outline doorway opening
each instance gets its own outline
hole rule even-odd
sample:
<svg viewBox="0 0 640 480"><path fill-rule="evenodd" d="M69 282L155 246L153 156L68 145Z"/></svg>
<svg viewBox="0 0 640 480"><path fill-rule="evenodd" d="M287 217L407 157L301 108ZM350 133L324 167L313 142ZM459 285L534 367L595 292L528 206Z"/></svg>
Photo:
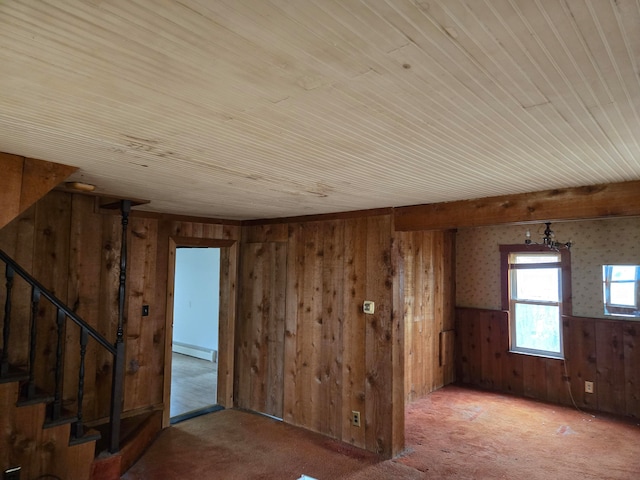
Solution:
<svg viewBox="0 0 640 480"><path fill-rule="evenodd" d="M219 409L217 397L218 371L220 295L220 248L208 247L176 247L175 263L173 317L173 327L171 357L170 423L174 424L187 419Z"/></svg>

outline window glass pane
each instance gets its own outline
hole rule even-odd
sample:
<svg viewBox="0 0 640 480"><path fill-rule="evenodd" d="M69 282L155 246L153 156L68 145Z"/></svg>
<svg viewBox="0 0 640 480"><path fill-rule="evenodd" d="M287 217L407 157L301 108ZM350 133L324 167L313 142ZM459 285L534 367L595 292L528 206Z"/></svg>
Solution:
<svg viewBox="0 0 640 480"><path fill-rule="evenodd" d="M635 282L628 282L623 283L612 283L610 286L610 304L615 305L627 306L634 307L636 304L636 286Z"/></svg>
<svg viewBox="0 0 640 480"><path fill-rule="evenodd" d="M614 281L630 280L635 281L636 277L636 266L630 266L612 265L611 268L611 280Z"/></svg>
<svg viewBox="0 0 640 480"><path fill-rule="evenodd" d="M533 305L516 303L515 307L516 323L516 347L521 348L541 350L560 353L560 325L559 318L560 312L558 306Z"/></svg>
<svg viewBox="0 0 640 480"><path fill-rule="evenodd" d="M531 300L555 302L559 302L559 268L533 268L529 269L515 270L511 272L515 275L515 298L521 300Z"/></svg>
<svg viewBox="0 0 640 480"><path fill-rule="evenodd" d="M560 262L560 254L548 253L520 253L512 254L511 263L520 264L550 263L556 262Z"/></svg>

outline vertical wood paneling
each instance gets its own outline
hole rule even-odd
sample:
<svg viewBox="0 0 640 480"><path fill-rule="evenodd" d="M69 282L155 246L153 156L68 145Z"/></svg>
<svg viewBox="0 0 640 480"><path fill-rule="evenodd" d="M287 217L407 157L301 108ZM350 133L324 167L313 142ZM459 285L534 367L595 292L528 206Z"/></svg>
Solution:
<svg viewBox="0 0 640 480"><path fill-rule="evenodd" d="M251 243L242 250L240 279L242 300L239 305L239 338L237 360L237 400L238 406L282 418L283 412L284 326L286 269L286 244L266 243Z"/></svg>
<svg viewBox="0 0 640 480"><path fill-rule="evenodd" d="M0 230L0 247L106 337L111 343L115 340L118 312L118 295L121 225L119 214L94 210L94 198L53 191ZM234 339L237 256L237 243L229 242L240 238L240 227L187 222L155 216L136 215L130 218L129 258L126 295L125 329L126 371L124 398L125 415L140 410L159 409L163 407L167 286L169 259L169 238L172 230L191 233L205 239L207 235L216 236L223 242L221 271L219 392L224 406L233 406L232 382L234 349L228 343ZM11 430L16 438L29 438L29 445L23 465L41 466L40 472L64 472L84 478L80 471L89 465L80 463L78 455L59 451L57 447L61 437L54 435L53 430L42 431L42 418L13 416ZM110 400L112 357L90 340L85 365L84 421L98 421L108 416ZM36 385L53 390L56 332L54 311L43 301L39 314L39 329ZM11 363L25 366L28 352L29 288L20 280L15 280L13 313L16 320L12 329ZM76 408L78 376L78 330L72 322L67 322L63 395L65 407ZM267 404L277 410L280 388L274 388ZM141 306L150 304L150 316L141 317ZM272 367L268 372L268 378L277 378ZM94 445L88 444L83 449L92 451ZM283 260L276 260L278 266L287 265ZM286 259L286 250L276 256ZM283 317L283 306L275 316ZM282 342L275 342L276 348L282 349Z"/></svg>
<svg viewBox="0 0 640 480"><path fill-rule="evenodd" d="M612 413L640 416L638 378L638 366L640 358L635 347L636 325L634 321L618 321L573 317L566 317L562 320L566 362L562 360L509 353L508 320L506 313L498 311L464 308L456 308L458 338L458 355L456 365L459 379L464 383L566 405L572 405L574 400L578 406ZM481 370L473 370L468 362L477 356L471 339L479 334L483 342L480 356L475 361L480 361ZM584 393L584 381L595 381L595 394ZM478 324L491 325L491 333L487 336L478 331ZM569 392L569 385L573 396L573 401Z"/></svg>
<svg viewBox="0 0 640 480"><path fill-rule="evenodd" d="M281 418L283 417L284 376L284 338L286 302L287 248L286 243L274 243L270 245L272 249L272 262L269 274L269 281L272 286L269 302L270 308L268 316L263 318L269 327L267 339L268 345L267 357L268 361L267 376L269 380L266 393L267 397L266 405L268 414Z"/></svg>
<svg viewBox="0 0 640 480"><path fill-rule="evenodd" d="M99 214L94 213L94 198L77 195L72 197L68 291L68 302L77 314L95 328L98 328L98 317L100 293L100 249L95 247L101 244L102 234L102 220ZM88 418L95 418L97 414L96 387L97 353L101 349L93 340L87 345L85 391L83 409ZM66 329L65 372L78 372L80 357L80 328L69 322ZM68 408L74 409L77 401L77 388L78 380L75 375L66 375L64 379L64 399Z"/></svg>
<svg viewBox="0 0 640 480"><path fill-rule="evenodd" d="M2 174L0 178L0 204L2 208L0 212L0 229L44 196L78 168L69 166L0 152L0 167Z"/></svg>
<svg viewBox="0 0 640 480"><path fill-rule="evenodd" d="M455 379L454 345L452 333L455 328L455 315L454 311L455 301L455 231L442 231L440 232L431 232L434 237L432 256L434 264L434 295L433 299L434 309L434 321L437 322L434 332L434 339L436 347L434 353L438 360L434 364L434 380L433 389L452 383ZM449 343L441 344L440 339ZM446 349L448 344L450 348ZM446 357L442 356L446 353Z"/></svg>
<svg viewBox="0 0 640 480"><path fill-rule="evenodd" d="M523 373L523 393L525 397L538 398L542 395L545 395L547 391L546 382L547 382L546 363L544 358L532 356L524 355L522 357Z"/></svg>
<svg viewBox="0 0 640 480"><path fill-rule="evenodd" d="M288 243L286 287L286 307L284 347L285 363L283 400L284 414L283 418L287 423L297 424L301 414L301 403L297 396L299 378L298 373L301 367L301 362L298 347L299 332L298 327L298 312L302 286L301 281L294 272L298 271L300 265L304 263L304 251L301 245L302 225L298 224L288 225Z"/></svg>
<svg viewBox="0 0 640 480"><path fill-rule="evenodd" d="M36 212L34 255L33 269L32 273L43 285L64 302L67 301L69 262L70 205L70 196L59 192L53 192L48 196L50 201L39 203ZM38 312L36 379L40 387L52 392L54 385L56 358L56 349L50 346L56 345L57 331L55 319L56 310L50 303L42 300Z"/></svg>
<svg viewBox="0 0 640 480"><path fill-rule="evenodd" d="M324 406L325 414L325 423L320 431L335 438L340 436L342 432L342 384L344 315L343 311L344 253L344 220L323 223L323 258L322 301L323 315L321 345L321 368L320 373L323 386L320 404Z"/></svg>
<svg viewBox="0 0 640 480"><path fill-rule="evenodd" d="M99 308L98 317L98 331L111 342L115 342L118 322L118 292L120 268L121 226L120 217L116 215L102 215L102 225ZM109 414L113 361L113 356L99 348L97 355L96 385L98 402L96 406L97 414L101 417L105 417Z"/></svg>
<svg viewBox="0 0 640 480"><path fill-rule="evenodd" d="M118 313L118 291L121 229L120 216L116 213L96 213L92 197L53 191L0 230L0 247L56 294L111 342L115 341ZM129 261L125 319L126 353L125 410L161 407L163 397L165 349L165 321L166 309L169 235L175 231L238 239L241 227L216 225L186 222L154 217L146 217L135 214L130 219ZM112 357L90 340L85 364L85 420L90 421L108 416L110 400ZM220 310L221 314L221 343L233 338L235 325L236 256L238 249L232 246L223 250L222 257L229 260L223 269ZM28 348L28 287L22 280L15 280L13 314L21 319L12 326L12 337L16 342L10 353L12 364L26 365ZM38 341L39 386L52 387L56 350L44 342L56 339L53 312L45 313L48 308L43 301L39 323L44 330ZM68 373L64 378L64 398L66 405L73 408L77 392L78 328L68 321L66 327L65 365ZM227 407L233 405L232 389L233 347L221 352L220 369L221 394ZM141 317L142 304L150 304L150 316Z"/></svg>
<svg viewBox="0 0 640 480"><path fill-rule="evenodd" d="M288 224L285 291L286 315L284 330L281 334L284 340L284 370L283 417L285 421L308 428L388 456L394 451L393 437L402 449L402 422L403 410L402 366L393 366L393 354L401 355L402 345L397 344L402 332L399 321L394 325L392 317L394 276L392 265L392 241L391 218L384 216ZM246 328L252 320L246 318L246 311L254 312L271 287L257 278L249 278L255 270L255 258L248 267L245 262L256 255L252 252L282 239L283 229L275 226L253 226L243 228L241 290L240 297L242 316L238 338L238 363L247 362L249 348L257 330L264 327L263 323ZM252 396L250 382L242 371L247 369L238 367L236 385L239 403L245 403ZM364 315L361 304L368 298L376 303L375 315ZM362 427L351 426L352 410L360 411ZM265 321L277 322L273 311ZM250 408L264 411L265 405L254 405ZM269 352L256 350L256 354L269 357ZM397 405L393 401L396 389L399 393ZM394 391L394 379L399 385ZM400 376L393 379L394 371Z"/></svg>
<svg viewBox="0 0 640 480"><path fill-rule="evenodd" d="M418 399L447 383L451 383L455 377L455 367L453 359L452 342L447 353L450 357L448 363L442 358L445 346L442 342L453 338L452 333L455 323L452 307L454 303L453 266L453 235L449 232L395 232L399 242L398 256L403 269L404 303L405 396L407 401Z"/></svg>
<svg viewBox="0 0 640 480"><path fill-rule="evenodd" d="M219 322L220 327L219 338L219 345L226 347L219 350L218 365L218 403L228 408L234 406L233 390L235 349L233 347L236 334L236 310L237 286L238 242L229 247L221 249L220 297Z"/></svg>
<svg viewBox="0 0 640 480"><path fill-rule="evenodd" d="M565 362L561 362L554 359L545 359L546 369L546 401L568 405L573 404L567 387L568 381L565 371Z"/></svg>
<svg viewBox="0 0 640 480"><path fill-rule="evenodd" d="M24 158L20 156L0 152L0 164L2 168L2 174L0 182L0 198L2 205L2 212L0 215L0 229L16 217L20 212L21 192L22 186Z"/></svg>
<svg viewBox="0 0 640 480"><path fill-rule="evenodd" d="M629 322L624 325L623 330L624 355L625 389L626 413L640 418L640 370L637 365L640 365L640 348L638 345L638 338L640 331L636 323Z"/></svg>
<svg viewBox="0 0 640 480"><path fill-rule="evenodd" d="M367 238L366 255L367 261L366 284L366 299L376 301L375 314L366 316L366 392L367 399L366 408L366 445L368 450L389 455L392 448L390 444L393 424L392 395L391 388L393 384L392 373L392 351L393 343L392 314L393 284L391 261L391 222L389 216L367 217Z"/></svg>
<svg viewBox="0 0 640 480"><path fill-rule="evenodd" d="M484 345L485 349L484 355L488 358L488 372L485 377L489 384L489 388L504 389L504 384L502 364L507 357L508 345L508 338L505 338L502 333L501 316L499 313L493 313L490 317L488 324L488 330L486 340Z"/></svg>
<svg viewBox="0 0 640 480"><path fill-rule="evenodd" d="M598 391L596 388L593 394L585 394L584 381L596 381L596 353L595 330L595 320L572 317L564 317L563 322L563 330L565 350L565 356L571 388L574 399L578 405L597 409L597 399Z"/></svg>
<svg viewBox="0 0 640 480"><path fill-rule="evenodd" d="M615 321L598 321L595 326L596 330L595 336L596 340L597 371L596 384L598 395L598 407L606 411L615 412L625 412L625 349L623 339L623 324Z"/></svg>
<svg viewBox="0 0 640 480"><path fill-rule="evenodd" d="M366 298L365 281L366 277L367 260L365 255L367 230L365 218L345 220L344 245L344 288L343 305L344 323L343 340L342 401L342 440L362 448L366 447L365 433L366 427L354 427L351 423L351 411L361 411L361 421L364 425L364 413L366 409L367 398L365 391L365 334L365 316L362 312L362 303Z"/></svg>
<svg viewBox="0 0 640 480"><path fill-rule="evenodd" d="M311 222L305 225L303 240L305 260L296 273L296 277L302 277L303 281L302 295L299 300L298 323L299 340L300 362L299 381L297 385L296 395L303 407L301 413L302 424L310 426L313 430L320 431L323 427L323 417L324 410L320 400L322 388L320 369L320 356L322 325L322 278L323 260L321 223Z"/></svg>
<svg viewBox="0 0 640 480"><path fill-rule="evenodd" d="M157 236L157 220L144 218L132 217L129 228L127 271L126 333L125 394L124 410L132 410L152 404L158 404L162 401L161 392L162 383L157 381L157 367L153 363L153 351L162 345L154 345L154 324L151 318L142 316L142 306L151 304L155 285L155 275Z"/></svg>
<svg viewBox="0 0 640 480"><path fill-rule="evenodd" d="M392 379L391 392L392 412L390 421L392 425L389 454L395 456L405 449L405 404L406 392L404 379L405 373L405 330L404 303L405 281L404 265L402 260L400 240L396 234L392 234L391 257L391 267L393 276L392 285L392 367L391 375ZM392 231L396 232L394 220L392 215ZM454 339L452 335L451 344Z"/></svg>
<svg viewBox="0 0 640 480"><path fill-rule="evenodd" d="M33 271L36 204L0 230L0 247L29 272ZM9 360L13 365L25 367L28 363L29 316L30 312L29 297L31 289L29 285L20 278L14 279L11 321L11 333L12 343L9 352ZM0 288L1 304L4 308L5 295L4 288ZM3 268L1 274L4 282L5 271ZM4 321L4 314L1 319Z"/></svg>

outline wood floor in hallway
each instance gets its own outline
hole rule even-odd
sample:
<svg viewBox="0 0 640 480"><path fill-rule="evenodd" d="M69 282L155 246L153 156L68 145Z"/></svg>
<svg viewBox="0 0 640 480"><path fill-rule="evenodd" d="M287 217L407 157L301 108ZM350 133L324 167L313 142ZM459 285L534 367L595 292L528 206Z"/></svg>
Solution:
<svg viewBox="0 0 640 480"><path fill-rule="evenodd" d="M172 418L192 411L213 405L217 403L217 381L218 367L217 362L212 362L173 352L172 361L170 415Z"/></svg>
<svg viewBox="0 0 640 480"><path fill-rule="evenodd" d="M406 415L406 451L395 459L385 461L370 453L260 415L234 410L221 411L183 422L164 431L138 463L123 476L123 480L196 478L200 480L225 479L297 480L303 474L320 480L509 479L546 480L600 479L625 480L640 478L640 427L637 420L590 413L520 398L449 386L407 406Z"/></svg>

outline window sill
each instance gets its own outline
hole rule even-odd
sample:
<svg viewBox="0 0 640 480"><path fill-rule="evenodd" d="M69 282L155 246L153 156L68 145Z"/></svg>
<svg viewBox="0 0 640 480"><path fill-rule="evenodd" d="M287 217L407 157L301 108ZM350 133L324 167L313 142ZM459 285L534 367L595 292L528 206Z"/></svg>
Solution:
<svg viewBox="0 0 640 480"><path fill-rule="evenodd" d="M563 354L558 354L550 352L535 352L523 350L517 350L509 349L509 353L520 355L531 356L535 357L546 358L556 360L564 360Z"/></svg>

